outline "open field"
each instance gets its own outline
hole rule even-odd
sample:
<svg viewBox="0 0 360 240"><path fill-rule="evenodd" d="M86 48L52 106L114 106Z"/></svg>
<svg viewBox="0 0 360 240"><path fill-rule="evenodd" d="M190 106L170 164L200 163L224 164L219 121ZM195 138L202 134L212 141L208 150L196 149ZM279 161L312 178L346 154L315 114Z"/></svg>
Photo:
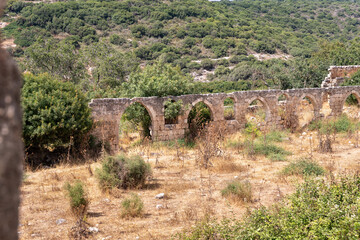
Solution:
<svg viewBox="0 0 360 240"><path fill-rule="evenodd" d="M90 239L167 239L178 232L188 228L205 216L210 216L218 218L241 218L249 210L263 206L268 206L278 201L288 194L294 191L295 186L302 181L301 177L292 176L288 177L281 176L279 172L291 162L302 157L311 157L327 171L323 178L329 177L329 171L336 175L351 171L356 171L360 170L359 159L360 149L353 146L355 140L346 134L339 134L334 145L334 152L330 154L316 152L317 141L315 131L310 145L310 139L299 133L286 135L281 142L275 144L291 152L286 161L273 161L263 156L249 157L237 149L229 147L228 141L242 140L243 136L239 133L226 137L221 149L221 154L212 161L213 166L207 170L201 169L195 164L197 156L194 149L170 147L160 143L128 148L128 154L139 154L152 165L153 174L145 189L133 190L114 190L110 192L103 192L99 189L95 173L95 169L101 166L100 162L94 162L73 166L63 164L51 169L44 169L32 172L27 171L21 191L22 195L20 235L21 239L67 239L69 231L75 222L70 210L69 202L63 189L64 184L79 179L85 183L90 200L89 213L86 221L92 226L98 228L98 232L90 235ZM251 202L230 202L221 196L220 191L234 178L250 182L252 186L253 198ZM139 194L144 203L145 212L142 218L127 219L121 218L120 202L132 192ZM165 199L154 199L158 193L165 193ZM56 224L58 219L66 219L64 223ZM311 136L309 131L306 136Z"/></svg>

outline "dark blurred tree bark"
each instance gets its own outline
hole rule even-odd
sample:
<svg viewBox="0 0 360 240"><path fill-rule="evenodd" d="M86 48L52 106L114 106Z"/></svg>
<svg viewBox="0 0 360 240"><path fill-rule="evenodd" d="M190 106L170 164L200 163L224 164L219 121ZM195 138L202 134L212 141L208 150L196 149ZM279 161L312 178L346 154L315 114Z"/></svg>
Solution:
<svg viewBox="0 0 360 240"><path fill-rule="evenodd" d="M19 195L20 191L19 189L21 182L23 151L23 146L21 136L22 129L21 124L20 94L21 82L21 78L16 66L4 49L0 45L0 240L11 240L18 239L18 235L17 231L19 222L18 210L20 199ZM0 0L0 9L5 5L5 0Z"/></svg>

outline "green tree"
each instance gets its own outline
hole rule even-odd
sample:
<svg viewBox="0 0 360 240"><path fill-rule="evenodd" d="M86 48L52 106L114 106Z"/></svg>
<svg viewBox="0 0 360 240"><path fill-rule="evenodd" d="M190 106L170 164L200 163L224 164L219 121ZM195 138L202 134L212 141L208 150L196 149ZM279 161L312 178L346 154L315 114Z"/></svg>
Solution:
<svg viewBox="0 0 360 240"><path fill-rule="evenodd" d="M26 49L25 54L26 59L25 64L26 68L31 72L36 74L46 72L57 78L63 79L70 82L78 83L86 77L85 67L77 50L74 45L64 41L57 42L55 39L42 40L40 39L30 47Z"/></svg>
<svg viewBox="0 0 360 240"><path fill-rule="evenodd" d="M84 135L89 131L92 125L92 121L90 117L90 111L87 100L83 94L72 83L59 81L48 74L32 75L34 74L24 74L24 84L22 90L23 124L23 136L26 147L37 150L43 151L67 146L72 139L75 144L79 143Z"/></svg>
<svg viewBox="0 0 360 240"><path fill-rule="evenodd" d="M193 93L194 87L190 77L184 75L181 71L179 67L173 67L169 64L159 62L151 66L147 66L142 70L130 74L128 82L124 82L123 86L124 92L126 97L147 97L156 96L160 97L171 96L175 96ZM139 104L134 104L129 107L124 115L125 119L134 123L135 124L140 124L145 132L144 136L149 136L150 132L148 130L151 124L150 116L147 114L146 109ZM167 107L168 111L174 112L173 110L178 108L178 106L171 106L171 103L167 103ZM175 114L169 113L173 119L174 115ZM180 104L176 102L173 104L177 105ZM165 116L169 114L165 112ZM180 114L180 111L176 112Z"/></svg>
<svg viewBox="0 0 360 240"><path fill-rule="evenodd" d="M87 89L91 87L112 88L119 86L124 82L126 76L135 70L138 66L138 62L135 57L132 53L123 53L116 50L109 44L102 41L85 47L82 51L83 60L89 68L90 73L90 77L88 82L84 83L84 88Z"/></svg>

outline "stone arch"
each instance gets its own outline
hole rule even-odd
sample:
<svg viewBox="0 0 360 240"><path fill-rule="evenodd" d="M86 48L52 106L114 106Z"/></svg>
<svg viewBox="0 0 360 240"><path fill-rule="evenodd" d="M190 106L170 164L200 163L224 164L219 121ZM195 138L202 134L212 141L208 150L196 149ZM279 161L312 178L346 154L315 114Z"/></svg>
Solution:
<svg viewBox="0 0 360 240"><path fill-rule="evenodd" d="M287 102L288 101L291 99L291 98L289 94L285 92L281 92L276 95L276 100L278 101L278 105L279 103L282 99L279 98L282 96L284 96Z"/></svg>
<svg viewBox="0 0 360 240"><path fill-rule="evenodd" d="M122 117L126 110L134 104L138 103L139 104L145 108L147 112L150 117L151 124L150 125L150 130L149 128L151 138L154 138L154 129L157 129L156 123L155 118L156 120L156 112L153 108L153 107L147 104L139 99L130 99L132 100L124 104L120 112L116 116L116 120L118 128L119 128L117 131L118 140L120 137L119 131L120 129L120 121Z"/></svg>
<svg viewBox="0 0 360 240"><path fill-rule="evenodd" d="M347 93L346 93L344 98L342 100L341 104L341 108L342 110L346 101L349 96L354 95L360 105L360 94L356 91L352 91Z"/></svg>
<svg viewBox="0 0 360 240"><path fill-rule="evenodd" d="M205 99L200 98L198 99L197 99L191 103L189 109L188 108L184 115L186 120L187 119L188 119L190 113L194 106L198 103L203 102L210 110L211 119L213 122L214 118L214 107L210 102Z"/></svg>
<svg viewBox="0 0 360 240"><path fill-rule="evenodd" d="M295 107L299 125L300 128L302 128L309 124L312 121L318 118L320 113L319 112L321 107L315 97L311 94L304 93L298 100L297 103L298 103L296 107ZM305 99L309 99L307 100L310 101L311 107L313 108L312 111L306 110L307 109L303 110L300 108L303 106L303 102L301 102ZM304 111L303 112L303 113L300 112Z"/></svg>
<svg viewBox="0 0 360 240"><path fill-rule="evenodd" d="M255 96L251 98L249 99L251 100L247 100L247 105L246 109L248 109L248 108L252 102L256 101L254 100L259 100L263 105L265 109L265 122L269 122L271 119L272 115L271 110L268 103L263 97L259 96Z"/></svg>
<svg viewBox="0 0 360 240"><path fill-rule="evenodd" d="M352 95L356 98L357 102L356 107L357 105L357 108L360 108L360 96L359 92L358 92L354 90L350 92L349 92L344 95L345 97L342 99L341 104L341 112L339 113L343 114L344 113L344 109L345 105L347 99ZM356 118L360 115L358 114L354 114L356 115L351 114L351 110L349 116L354 115L351 117L356 117ZM359 109L355 109L357 110ZM351 109L351 106L350 107Z"/></svg>
<svg viewBox="0 0 360 240"><path fill-rule="evenodd" d="M318 101L316 101L316 97L311 94L306 94L306 93L302 95L299 99L299 105L304 98L308 98L311 102L312 106L313 104L314 110L315 111L320 108L318 105Z"/></svg>
<svg viewBox="0 0 360 240"><path fill-rule="evenodd" d="M139 99L131 99L131 101L130 101L123 105L123 106L117 117L120 119L127 108L131 106L132 104L137 103L141 104L147 111L148 112L153 122L157 115L155 110L152 106L145 103Z"/></svg>

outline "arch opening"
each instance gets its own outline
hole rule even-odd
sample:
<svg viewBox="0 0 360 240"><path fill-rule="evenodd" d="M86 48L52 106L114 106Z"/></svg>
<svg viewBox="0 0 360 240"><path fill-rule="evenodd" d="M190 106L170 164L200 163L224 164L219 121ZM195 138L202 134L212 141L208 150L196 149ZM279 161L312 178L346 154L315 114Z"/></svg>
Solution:
<svg viewBox="0 0 360 240"><path fill-rule="evenodd" d="M144 105L138 102L135 102L128 106L120 118L119 129L119 139L120 143L127 143L138 140L145 139L152 139L152 120L150 115L148 111Z"/></svg>
<svg viewBox="0 0 360 240"><path fill-rule="evenodd" d="M267 109L264 103L264 102L259 99L256 99L252 101L247 108L245 116L247 125L248 124L253 124L257 126L262 126L266 124L267 117Z"/></svg>
<svg viewBox="0 0 360 240"><path fill-rule="evenodd" d="M352 93L348 95L343 104L343 106L342 113L347 115L348 117L356 119L360 117L360 99L358 95L353 93Z"/></svg>
<svg viewBox="0 0 360 240"><path fill-rule="evenodd" d="M172 99L168 99L164 104L164 113L165 125L169 125L178 124L178 117L181 112L182 108L182 101L176 101Z"/></svg>
<svg viewBox="0 0 360 240"><path fill-rule="evenodd" d="M325 92L322 97L322 106L320 110L320 115L322 118L326 118L330 115L332 111L330 105L330 97L329 93L327 93Z"/></svg>
<svg viewBox="0 0 360 240"><path fill-rule="evenodd" d="M229 97L225 99L223 103L224 105L224 119L227 120L235 120L235 102L234 98Z"/></svg>
<svg viewBox="0 0 360 240"><path fill-rule="evenodd" d="M315 117L315 112L314 114L315 108L313 102L313 101L310 97L306 96L300 100L300 102L298 108L298 117L299 127L302 128L303 128L313 121Z"/></svg>
<svg viewBox="0 0 360 240"><path fill-rule="evenodd" d="M189 132L189 137L192 141L196 137L197 137L199 133L206 125L208 123L212 120L212 113L210 107L203 102L199 102L194 105L190 111L187 119Z"/></svg>

